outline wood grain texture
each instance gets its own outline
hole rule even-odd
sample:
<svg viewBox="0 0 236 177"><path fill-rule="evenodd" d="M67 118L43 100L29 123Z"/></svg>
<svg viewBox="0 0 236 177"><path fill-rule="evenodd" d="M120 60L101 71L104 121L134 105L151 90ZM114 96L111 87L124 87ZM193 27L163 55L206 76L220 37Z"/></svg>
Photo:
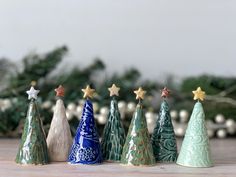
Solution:
<svg viewBox="0 0 236 177"><path fill-rule="evenodd" d="M65 177L81 177L102 177L113 176L111 177L125 176L129 177L133 176L138 177L142 176L149 177L186 177L184 176L193 177L200 177L198 176L209 177L213 176L216 177L236 177L236 139L230 139L220 140L216 139L210 140L212 149L212 156L215 163L215 166L211 168L190 168L179 166L175 164L158 164L154 166L150 167L130 167L124 166L114 163L104 163L101 165L70 165L64 162L52 163L48 165L40 166L36 166L32 165L26 166L19 165L14 162L15 156L16 155L19 142L19 140L11 139L0 139L0 177L43 177L41 176L58 177L62 176ZM180 147L178 145L178 150ZM177 142L180 144L180 141Z"/></svg>

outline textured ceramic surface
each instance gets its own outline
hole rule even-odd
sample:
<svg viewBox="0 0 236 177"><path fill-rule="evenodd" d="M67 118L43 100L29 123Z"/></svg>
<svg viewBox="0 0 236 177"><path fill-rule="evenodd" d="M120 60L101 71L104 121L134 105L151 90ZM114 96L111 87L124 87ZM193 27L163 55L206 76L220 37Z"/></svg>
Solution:
<svg viewBox="0 0 236 177"><path fill-rule="evenodd" d="M152 141L153 151L156 161L163 162L175 162L177 158L177 148L175 135L169 110L169 108L168 104L165 99L164 101L163 99L160 110L159 114L159 118L157 121L157 123L152 136Z"/></svg>
<svg viewBox="0 0 236 177"><path fill-rule="evenodd" d="M146 120L143 114L142 106L139 103L137 106L130 125L125 144L123 148L122 156L121 160L122 164L138 166L140 166L145 165L143 166L151 165L155 164L155 160L151 143L148 132Z"/></svg>
<svg viewBox="0 0 236 177"><path fill-rule="evenodd" d="M48 162L48 157L47 146L44 132L42 126L42 124L36 104L34 99L32 99L29 105L29 106L22 136L21 141L18 152L16 158L16 163L23 164L47 164Z"/></svg>
<svg viewBox="0 0 236 177"><path fill-rule="evenodd" d="M194 107L186 132L179 155L177 160L177 164L185 166L194 167L209 167L213 166L213 162L212 162L210 149L206 126L205 125L205 116L203 108L201 103L197 102Z"/></svg>
<svg viewBox="0 0 236 177"><path fill-rule="evenodd" d="M52 120L47 139L48 152L50 161L67 161L69 153L72 143L72 138L69 124L67 120L64 104L62 99L59 98L56 103L54 114Z"/></svg>
<svg viewBox="0 0 236 177"><path fill-rule="evenodd" d="M82 115L80 123L78 128L71 148L70 153L68 160L70 163L74 164L78 163L83 164L97 164L102 162L102 155L100 145L99 138L96 127L93 113L93 109L91 101L87 99L84 106Z"/></svg>
<svg viewBox="0 0 236 177"><path fill-rule="evenodd" d="M125 131L121 122L120 115L117 102L115 98L113 96L113 98L110 105L110 111L108 116L108 120L104 128L101 144L102 149L103 157L104 160L113 161L120 161L123 147L125 142Z"/></svg>

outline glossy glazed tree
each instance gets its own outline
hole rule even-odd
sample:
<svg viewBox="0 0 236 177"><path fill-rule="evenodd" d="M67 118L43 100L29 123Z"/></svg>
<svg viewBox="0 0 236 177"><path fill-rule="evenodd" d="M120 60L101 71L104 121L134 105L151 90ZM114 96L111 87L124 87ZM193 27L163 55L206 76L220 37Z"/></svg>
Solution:
<svg viewBox="0 0 236 177"><path fill-rule="evenodd" d="M165 98L169 96L169 90L165 87L162 91L162 97L164 98L161 104L159 115L159 119L158 119L152 135L152 143L153 151L155 158L157 162L176 162L177 156L177 148L175 135L174 131L170 114L169 106Z"/></svg>
<svg viewBox="0 0 236 177"><path fill-rule="evenodd" d="M142 105L141 101L144 97L145 91L140 88L134 92L137 94L136 99L139 99L139 102L134 113L129 129L126 139L122 154L121 163L127 165L142 166L142 165L146 166L153 165L155 164L155 160L151 143L147 127L146 118L144 117Z"/></svg>
<svg viewBox="0 0 236 177"><path fill-rule="evenodd" d="M31 89L27 92L30 102L25 122L24 127L23 133L21 139L20 145L18 151L15 161L20 164L36 164L34 165L41 164L47 164L48 162L48 154L46 140L44 131L42 127L42 123L39 114L36 102L37 96L39 92L39 90L35 90L32 86Z"/></svg>
<svg viewBox="0 0 236 177"><path fill-rule="evenodd" d="M93 109L92 103L89 99L88 97L92 98L93 94L95 91L88 86L87 87L87 88L81 90L85 93L84 96L86 98L80 123L75 135L74 139L70 152L68 160L71 164L100 164L102 161L102 156L100 144L96 126L95 123Z"/></svg>
<svg viewBox="0 0 236 177"><path fill-rule="evenodd" d="M109 87L110 95L112 98L110 105L110 109L107 122L104 128L101 144L103 156L103 159L109 161L120 161L124 144L125 142L125 131L122 124L118 107L118 104L116 99L115 96L118 96L118 92L120 88L116 87L114 83L110 89Z"/></svg>

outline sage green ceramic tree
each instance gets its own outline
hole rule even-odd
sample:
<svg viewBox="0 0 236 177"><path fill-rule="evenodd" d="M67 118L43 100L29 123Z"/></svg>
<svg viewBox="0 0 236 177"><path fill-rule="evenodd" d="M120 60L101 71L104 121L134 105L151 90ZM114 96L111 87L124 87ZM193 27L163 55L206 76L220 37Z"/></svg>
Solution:
<svg viewBox="0 0 236 177"><path fill-rule="evenodd" d="M193 111L189 121L185 136L182 145L177 161L177 164L190 167L209 167L213 166L213 161L212 163L210 148L205 121L205 116L204 111L202 105L199 101L199 100L203 101L205 97L205 92L202 91L200 87L195 91L193 91L194 96L194 100L198 100L193 109Z"/></svg>
<svg viewBox="0 0 236 177"><path fill-rule="evenodd" d="M141 100L142 99L143 99L146 92L141 87L137 90L133 92L137 95L136 97L139 101L133 116L129 129L126 139L122 154L121 163L127 165L142 166L142 165L146 166L153 165L155 164L155 160L148 131L147 126L146 120L144 116L143 111Z"/></svg>
<svg viewBox="0 0 236 177"><path fill-rule="evenodd" d="M23 132L18 152L16 158L16 163L23 164L36 164L34 165L41 164L47 164L48 162L48 156L46 140L44 131L42 125L37 106L36 101L39 90L35 90L32 86L31 89L27 91L28 97L30 101L30 102L26 118Z"/></svg>
<svg viewBox="0 0 236 177"><path fill-rule="evenodd" d="M116 99L115 96L119 96L119 90L121 89L114 84L108 90L110 91L110 95L112 98L110 105L110 109L108 117L108 120L104 128L101 144L103 157L103 160L112 161L120 161L123 148L125 141L125 131L122 124L118 107L118 104Z"/></svg>

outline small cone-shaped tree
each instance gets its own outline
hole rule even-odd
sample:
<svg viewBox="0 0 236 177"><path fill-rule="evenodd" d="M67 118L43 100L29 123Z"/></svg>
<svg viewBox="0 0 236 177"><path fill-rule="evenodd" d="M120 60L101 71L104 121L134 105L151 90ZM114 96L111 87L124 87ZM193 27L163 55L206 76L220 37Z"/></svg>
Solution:
<svg viewBox="0 0 236 177"><path fill-rule="evenodd" d="M28 91L27 92L30 102L29 106L22 136L21 141L18 152L16 158L16 163L23 164L36 164L34 165L41 164L47 164L48 162L48 156L46 140L44 131L42 125L37 106L36 101L39 90L35 90L33 86L32 86L30 90Z"/></svg>
<svg viewBox="0 0 236 177"><path fill-rule="evenodd" d="M213 166L213 163L211 159L211 155L208 136L206 127L205 122L205 116L203 108L201 103L198 101L195 105L190 119L188 125L186 132L179 155L177 160L177 164L190 167L209 167ZM201 100L203 101L205 96L205 92L202 91L200 87L195 91L193 91L194 95L194 99Z"/></svg>
<svg viewBox="0 0 236 177"><path fill-rule="evenodd" d="M50 161L67 161L69 153L72 143L72 138L69 124L67 120L64 104L62 98L64 95L64 89L61 85L56 89L55 89L58 99L56 102L54 113L49 131L47 139L48 152Z"/></svg>
<svg viewBox="0 0 236 177"><path fill-rule="evenodd" d="M120 88L115 86L115 84L114 83L110 89L109 87L110 95L113 97L111 101L110 107L110 111L108 116L108 120L104 128L101 144L102 149L103 157L104 160L113 161L120 161L122 152L123 146L125 142L125 131L121 122L120 115L117 102L114 95L119 96L118 92Z"/></svg>
<svg viewBox="0 0 236 177"><path fill-rule="evenodd" d="M172 123L168 104L165 98L168 97L170 92L166 87L162 90L161 98L162 97L165 99L162 102L159 114L159 118L157 121L157 123L152 136L152 141L153 151L156 161L163 162L175 162L177 158L177 147L176 142L175 135Z"/></svg>
<svg viewBox="0 0 236 177"><path fill-rule="evenodd" d="M88 97L92 98L95 91L96 90L92 89L88 86L86 88L81 90L84 92L84 98L87 98L85 103L84 106L82 115L80 123L75 135L74 139L70 152L68 161L72 164L78 164L76 163L85 164L98 164L102 162L102 156L99 138L96 127L94 118L93 107L92 103L88 98Z"/></svg>
<svg viewBox="0 0 236 177"><path fill-rule="evenodd" d="M134 113L129 129L126 139L125 146L124 144L121 160L122 164L138 166L144 165L146 166L155 164L155 160L152 148L148 131L147 126L146 120L144 116L142 106L141 99L143 99L145 94L145 91L140 87L138 90L134 91L136 95L136 99L139 99L139 102Z"/></svg>

